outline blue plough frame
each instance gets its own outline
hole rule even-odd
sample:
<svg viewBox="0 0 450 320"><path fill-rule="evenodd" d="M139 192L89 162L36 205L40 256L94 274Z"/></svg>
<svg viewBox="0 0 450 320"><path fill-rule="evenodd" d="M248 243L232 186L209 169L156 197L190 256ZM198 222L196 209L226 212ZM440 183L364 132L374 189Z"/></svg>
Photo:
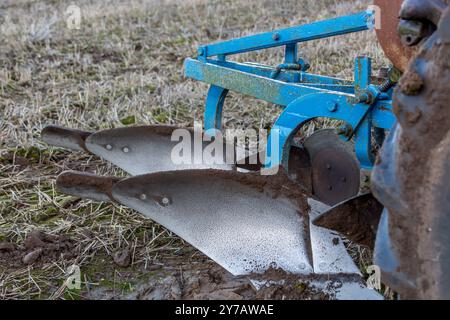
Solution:
<svg viewBox="0 0 450 320"><path fill-rule="evenodd" d="M342 139L355 138L355 152L362 168L371 169L374 163L371 139L372 128L390 130L396 121L392 111L392 90L386 93L380 91L378 86L371 84L371 59L366 57L357 57L355 61L355 76L353 81L346 80L309 73L307 63L298 57L298 43L369 30L375 25L373 12L365 11L356 14L236 39L199 47L197 59L188 58L185 62L185 76L211 84L207 97L204 118L204 130L221 129L222 113L224 103L227 95L230 90L276 104L282 107L283 111L274 124L271 131L277 130L280 138L279 147L275 150L268 142L265 167L271 168L282 164L287 169L287 159L282 157L290 147L292 138L301 126L315 118L322 117L345 121L347 134L342 133ZM285 46L285 62L276 68L253 63L239 63L227 61L228 56L240 53ZM272 157L274 152L278 152L278 156Z"/></svg>

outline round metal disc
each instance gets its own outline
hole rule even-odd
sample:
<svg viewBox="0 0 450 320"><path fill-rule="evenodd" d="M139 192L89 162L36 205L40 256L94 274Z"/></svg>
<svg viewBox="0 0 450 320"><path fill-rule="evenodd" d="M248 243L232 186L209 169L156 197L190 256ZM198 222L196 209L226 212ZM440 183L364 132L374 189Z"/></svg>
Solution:
<svg viewBox="0 0 450 320"><path fill-rule="evenodd" d="M399 18L399 13L404 0L374 0L374 5L378 6L380 9L381 28L376 30L378 40L385 54L395 67L402 71L405 71L414 53L413 49L404 46L397 32L397 29L400 21Z"/></svg>
<svg viewBox="0 0 450 320"><path fill-rule="evenodd" d="M358 161L353 151L351 142L345 142L336 134L334 129L325 129L316 132L305 140L304 146L309 154L312 166L312 186L314 196L319 200L329 205L335 205L358 194L360 187L360 169Z"/></svg>

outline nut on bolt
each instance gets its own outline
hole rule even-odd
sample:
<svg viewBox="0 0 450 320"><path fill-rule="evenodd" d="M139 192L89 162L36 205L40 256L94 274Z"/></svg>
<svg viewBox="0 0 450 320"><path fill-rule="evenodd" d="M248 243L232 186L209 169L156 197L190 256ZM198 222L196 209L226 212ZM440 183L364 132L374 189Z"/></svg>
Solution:
<svg viewBox="0 0 450 320"><path fill-rule="evenodd" d="M159 204L164 207L170 206L171 202L170 198L166 196L162 196L159 200Z"/></svg>
<svg viewBox="0 0 450 320"><path fill-rule="evenodd" d="M373 93L369 90L364 90L360 92L359 92L356 97L356 102L359 103L363 103L371 105L372 104L375 102L376 98Z"/></svg>
<svg viewBox="0 0 450 320"><path fill-rule="evenodd" d="M353 131L352 127L349 125L345 125L341 126L336 129L336 133L339 135L342 135L346 137L350 137L352 135Z"/></svg>
<svg viewBox="0 0 450 320"><path fill-rule="evenodd" d="M330 101L327 103L327 107L328 111L332 112L336 112L338 109L338 104L334 101Z"/></svg>

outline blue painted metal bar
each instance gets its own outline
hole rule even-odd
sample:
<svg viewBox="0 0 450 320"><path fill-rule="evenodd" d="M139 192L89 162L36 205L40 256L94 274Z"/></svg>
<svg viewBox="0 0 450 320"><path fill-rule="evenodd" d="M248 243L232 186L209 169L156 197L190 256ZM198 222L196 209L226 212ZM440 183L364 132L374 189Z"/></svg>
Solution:
<svg viewBox="0 0 450 320"><path fill-rule="evenodd" d="M371 149L372 149L372 144L371 140L372 134L372 123L371 119L372 117L371 112L365 116L364 120L358 126L354 136L355 142L355 152L358 159L362 168L367 169L372 169L375 159Z"/></svg>
<svg viewBox="0 0 450 320"><path fill-rule="evenodd" d="M355 84L351 81L334 77L325 76L313 74L305 72L302 72L300 78L300 82L305 84L310 83L326 84L339 85L349 85L353 86Z"/></svg>
<svg viewBox="0 0 450 320"><path fill-rule="evenodd" d="M330 91L324 89L311 87L299 84L288 83L228 68L223 67L215 64L207 63L192 59L185 60L185 73L188 77L211 84L215 86L241 93L247 95L279 105L286 106L299 97L310 94ZM333 92L337 95L345 95L350 97L350 95L340 92Z"/></svg>
<svg viewBox="0 0 450 320"><path fill-rule="evenodd" d="M381 128L387 130L391 130L395 123L396 119L393 113L392 108L392 100L382 100L377 102L373 108L372 113L372 124L374 127Z"/></svg>
<svg viewBox="0 0 450 320"><path fill-rule="evenodd" d="M369 169L373 167L374 159L371 146L372 128L372 111L374 107L374 103L368 104L368 109L360 122L353 127L355 140L355 152L362 168ZM365 95L370 88L371 90L371 74L372 70L370 58L363 56L355 58L355 90L358 96Z"/></svg>
<svg viewBox="0 0 450 320"><path fill-rule="evenodd" d="M354 94L354 86L352 85L341 85L331 84L305 83L303 85L315 88L322 89L350 94Z"/></svg>
<svg viewBox="0 0 450 320"><path fill-rule="evenodd" d="M355 58L355 77L354 75L355 91L358 91L357 92L361 90L367 89L370 84L371 80L371 59L367 57L363 56L362 56Z"/></svg>
<svg viewBox="0 0 450 320"><path fill-rule="evenodd" d="M293 43L295 44L290 44L286 45L285 50L285 63L297 63L298 55L298 48L297 43Z"/></svg>
<svg viewBox="0 0 450 320"><path fill-rule="evenodd" d="M305 25L297 26L285 29L244 37L204 46L199 47L198 53L205 58L220 55L229 55L258 50L281 46L335 36L368 30L373 19L371 13L364 11L359 13L347 16L317 22Z"/></svg>
<svg viewBox="0 0 450 320"><path fill-rule="evenodd" d="M278 80L289 82L297 82L306 84L341 85L345 87L354 86L353 81L332 77L312 74L310 73L292 70L282 70L278 76ZM240 63L228 61L224 62L215 60L206 60L205 62L223 67L257 75L269 78L272 73L275 69L274 67L253 63Z"/></svg>
<svg viewBox="0 0 450 320"><path fill-rule="evenodd" d="M208 63L220 66L226 68L240 71L264 77L269 78L275 69L274 67L257 64L251 63L222 62L215 60L207 60L207 64ZM292 70L282 70L278 76L278 80L289 82L298 82L300 76L300 72Z"/></svg>

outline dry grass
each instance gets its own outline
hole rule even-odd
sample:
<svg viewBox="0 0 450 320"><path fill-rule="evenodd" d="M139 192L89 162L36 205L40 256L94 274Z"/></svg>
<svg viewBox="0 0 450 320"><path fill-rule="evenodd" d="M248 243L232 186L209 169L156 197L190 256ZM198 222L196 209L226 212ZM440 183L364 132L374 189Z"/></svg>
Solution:
<svg viewBox="0 0 450 320"><path fill-rule="evenodd" d="M121 174L117 169L90 156L49 148L40 139L39 134L44 125L55 124L89 130L135 124L169 123L184 126L193 125L194 120L201 120L207 86L183 78L183 59L195 55L196 45L350 13L364 9L370 1L360 0L246 0L196 1L90 0L77 1L83 12L82 30L68 30L62 15L70 1L8 0L0 5L0 153L0 242L4 240L21 243L28 232L37 228L51 234L67 234L78 242L79 255L72 259L61 259L41 268L25 267L12 270L0 265L0 298L61 298L65 290L59 290L68 266L75 262L83 267L102 257L107 257L119 248L131 246L133 254L133 265L149 264L163 254L176 254L187 245L162 228L130 210L116 206L83 201L57 193L54 186L54 177L63 170L72 169L108 174ZM301 46L301 53L310 60L313 72L352 78L353 57L366 53L374 58L375 68L387 65L372 33L368 32L309 43ZM227 102L224 123L226 127L268 127L281 111L273 105L233 94ZM238 56L238 60L252 60L275 64L282 60L280 49Z"/></svg>

